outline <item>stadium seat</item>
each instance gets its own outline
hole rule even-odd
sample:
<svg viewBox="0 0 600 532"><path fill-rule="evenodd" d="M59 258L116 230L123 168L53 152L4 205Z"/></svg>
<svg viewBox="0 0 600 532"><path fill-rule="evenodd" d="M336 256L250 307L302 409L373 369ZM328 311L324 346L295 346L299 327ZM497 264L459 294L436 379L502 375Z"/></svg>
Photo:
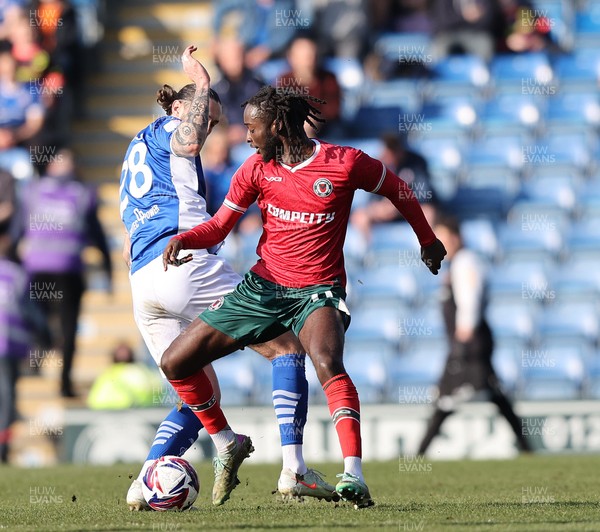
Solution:
<svg viewBox="0 0 600 532"><path fill-rule="evenodd" d="M581 349L576 346L561 345L549 347L544 346L523 352L522 365L523 380L519 396L522 400L561 400L577 399L581 398L584 379L584 367Z"/></svg>
<svg viewBox="0 0 600 532"><path fill-rule="evenodd" d="M532 176L528 181L524 183L521 189L521 198L531 201L543 203L545 202L565 210L567 214L571 215L576 207L576 189L579 184L579 180L575 177L571 175L542 175Z"/></svg>
<svg viewBox="0 0 600 532"><path fill-rule="evenodd" d="M520 84L524 79L533 79L541 85L548 84L552 79L552 70L550 63L546 54L539 52L531 52L529 53L497 55L491 60L491 68L492 78L497 85L508 83L514 84L516 82Z"/></svg>
<svg viewBox="0 0 600 532"><path fill-rule="evenodd" d="M556 294L556 298L560 301L586 301L592 303L596 301L600 298L600 269L598 269L598 264L597 259L584 259L576 257L574 260L569 260L559 266L552 274L551 283ZM595 250L600 250L600 237L598 234L597 224L589 228L592 234L584 244L587 248ZM578 231L576 239L585 239L584 234L589 229L583 228ZM569 248L572 249L573 244L569 243Z"/></svg>
<svg viewBox="0 0 600 532"><path fill-rule="evenodd" d="M522 364L521 363L521 357L526 345L518 342L499 342L496 339L492 360L492 364L502 386L503 390L512 395L518 390L520 384Z"/></svg>
<svg viewBox="0 0 600 532"><path fill-rule="evenodd" d="M351 377L358 391L361 402L366 403L380 404L384 401L388 387L388 369L390 365L397 363L397 359L395 360L388 357L385 354L375 350L365 351L362 350L358 352L350 350L346 350L344 356L344 366L347 372Z"/></svg>
<svg viewBox="0 0 600 532"><path fill-rule="evenodd" d="M465 160L470 167L501 166L517 170L521 169L523 165L523 140L517 136L513 135L509 135L505 137L492 137L479 140L473 143L466 152ZM498 148L502 145L502 149Z"/></svg>
<svg viewBox="0 0 600 532"><path fill-rule="evenodd" d="M439 61L433 68L433 72L436 80L446 83L458 84L462 86L469 85L481 88L486 87L490 79L490 73L485 63L479 56L471 55L461 55L459 56L449 56Z"/></svg>
<svg viewBox="0 0 600 532"><path fill-rule="evenodd" d="M264 62L257 66L255 69L256 74L268 84L274 86L275 86L276 80L290 69L289 65L286 59L272 59Z"/></svg>
<svg viewBox="0 0 600 532"><path fill-rule="evenodd" d="M432 345L426 344L421 347L417 345L411 346L410 353L399 358L388 367L390 387L388 397L390 401L406 404L423 403L431 403L435 400L437 393L437 383L442 373L447 355L447 349L443 343L439 343L437 349L432 349Z"/></svg>
<svg viewBox="0 0 600 532"><path fill-rule="evenodd" d="M472 130L477 122L479 107L477 100L462 95L458 97L442 98L436 98L435 102L430 102L423 105L421 116L422 123L426 126L425 130L446 131L450 132L459 129L463 130L467 133ZM421 132L425 137L425 132Z"/></svg>
<svg viewBox="0 0 600 532"><path fill-rule="evenodd" d="M247 158L256 153L256 149L251 148L248 143L244 142L233 145L230 152L231 156L232 163L237 169Z"/></svg>
<svg viewBox="0 0 600 532"><path fill-rule="evenodd" d="M563 90L567 89L587 87L591 92L597 84L600 77L600 53L595 49L579 49L570 54L560 55L556 60L554 64L555 72L559 80Z"/></svg>
<svg viewBox="0 0 600 532"><path fill-rule="evenodd" d="M488 305L486 312L486 318L494 334L495 340L509 341L519 341L524 343L533 341L535 339L536 325L536 316L539 315L539 309L540 305L531 300L528 301L523 299L521 293L521 298L507 298L503 301L498 298L495 299L493 303Z"/></svg>
<svg viewBox="0 0 600 532"><path fill-rule="evenodd" d="M586 8L581 10L576 13L576 43L578 47L588 46L592 46L600 44L600 5L595 2L588 2Z"/></svg>
<svg viewBox="0 0 600 532"><path fill-rule="evenodd" d="M536 144L532 144L524 148L523 155L525 164L534 166L539 165L560 165L571 166L576 168L583 172L589 170L592 162L591 150L597 147L593 141L592 145L588 145L588 140L585 134L567 134L539 138Z"/></svg>
<svg viewBox="0 0 600 532"><path fill-rule="evenodd" d="M374 269L365 270L354 287L356 300L361 300L367 297L371 299L377 297L384 299L390 299L401 300L409 303L414 302L418 295L418 289L414 268L401 268L397 265L392 265Z"/></svg>
<svg viewBox="0 0 600 532"><path fill-rule="evenodd" d="M494 226L490 220L485 217L480 219L474 219L464 220L460 226L462 238L467 248L471 249L477 252L488 260L492 260L498 255L498 241L496 235Z"/></svg>
<svg viewBox="0 0 600 532"><path fill-rule="evenodd" d="M482 109L480 113L480 119L486 131L513 128L518 129L519 126L530 128L535 128L539 123L545 111L546 106L544 99L530 95L524 94L501 94L489 100Z"/></svg>
<svg viewBox="0 0 600 532"><path fill-rule="evenodd" d="M584 218L581 222L572 224L569 229L566 238L566 244L569 253L579 250L593 249L600 250L600 232L598 226L598 220L588 220ZM588 268L592 264L587 264Z"/></svg>
<svg viewBox="0 0 600 532"><path fill-rule="evenodd" d="M599 315L598 308L595 302L580 302L574 301L568 302L556 299L555 303L548 306L541 315L538 326L539 334L549 344L553 338L570 339L577 345L583 343L594 344L598 342L599 322Z"/></svg>
<svg viewBox="0 0 600 532"><path fill-rule="evenodd" d="M504 219L514 199L514 196L506 194L505 191L497 187L469 186L458 186L455 190L454 195L443 202L443 207L447 212L451 212L461 220L480 217L487 218L493 222L496 222Z"/></svg>
<svg viewBox="0 0 600 532"><path fill-rule="evenodd" d="M324 60L324 68L330 72L334 73L341 88L343 96L342 101L342 118L349 120L356 112L360 104L360 96L361 90L364 84L364 72L362 67L357 59L348 57L331 57Z"/></svg>
<svg viewBox="0 0 600 532"><path fill-rule="evenodd" d="M407 318L411 314L410 307L398 300L395 306L382 302L381 309L375 309L369 304L370 308L364 309L361 304L354 305L351 311L352 317L352 322L346 334L347 344L350 348L350 346L369 341L378 342L379 346L382 350L387 350L386 343L392 346L397 345L400 339L401 325ZM370 302L373 303L374 297L370 296Z"/></svg>
<svg viewBox="0 0 600 532"><path fill-rule="evenodd" d="M424 138L412 143L412 147L422 155L427 161L430 167L434 169L438 169L447 170L451 172L457 172L460 168L463 162L463 151L468 143L464 137L450 136L446 135L441 137L436 136Z"/></svg>
<svg viewBox="0 0 600 532"><path fill-rule="evenodd" d="M550 293L549 277L548 268L541 262L536 260L525 261L504 262L495 267L488 276L488 289L490 300L507 299L511 298L522 301L527 300L528 303L542 303Z"/></svg>
<svg viewBox="0 0 600 532"><path fill-rule="evenodd" d="M348 129L351 135L358 138L369 137L377 137L386 132L398 132L400 118L403 112L401 108L397 106L389 106L385 107L379 106L361 106L349 125Z"/></svg>
<svg viewBox="0 0 600 532"><path fill-rule="evenodd" d="M221 403L224 405L246 405L253 401L256 381L254 369L255 363L261 357L253 352L248 352L238 351L226 357L217 360L213 362L213 366L218 376L222 394Z"/></svg>
<svg viewBox="0 0 600 532"><path fill-rule="evenodd" d="M520 178L517 171L506 166L502 166L474 165L476 166L466 168L462 182L465 186L472 188L491 188L499 190L505 196L509 198L514 198L518 195L521 184Z"/></svg>
<svg viewBox="0 0 600 532"><path fill-rule="evenodd" d="M421 83L412 79L396 79L385 81L364 83L361 100L364 106L375 107L401 107L404 112L409 113L418 113L422 105L422 88Z"/></svg>

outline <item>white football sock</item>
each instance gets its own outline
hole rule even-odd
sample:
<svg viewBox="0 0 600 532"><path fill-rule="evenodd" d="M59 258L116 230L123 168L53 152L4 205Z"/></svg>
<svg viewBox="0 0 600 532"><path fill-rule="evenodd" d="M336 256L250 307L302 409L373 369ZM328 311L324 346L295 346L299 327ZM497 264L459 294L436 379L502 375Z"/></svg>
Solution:
<svg viewBox="0 0 600 532"><path fill-rule="evenodd" d="M282 446L283 468L288 468L294 473L302 475L306 473L308 469L304 461L302 450L302 444L291 444Z"/></svg>
<svg viewBox="0 0 600 532"><path fill-rule="evenodd" d="M217 454L225 454L234 447L237 441L237 437L235 433L227 425L227 427L215 434L211 434L210 436L217 450Z"/></svg>
<svg viewBox="0 0 600 532"><path fill-rule="evenodd" d="M362 459L359 457L344 457L344 472L351 474L359 478L364 483L364 478L362 470Z"/></svg>

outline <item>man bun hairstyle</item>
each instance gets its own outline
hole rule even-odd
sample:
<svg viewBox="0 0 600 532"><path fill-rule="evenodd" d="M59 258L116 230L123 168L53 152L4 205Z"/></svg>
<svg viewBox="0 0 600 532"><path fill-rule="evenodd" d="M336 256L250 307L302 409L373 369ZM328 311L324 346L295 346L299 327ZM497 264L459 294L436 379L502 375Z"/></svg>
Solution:
<svg viewBox="0 0 600 532"><path fill-rule="evenodd" d="M277 120L282 124L282 130L278 133L287 138L300 138L304 136L304 123L306 122L314 129L318 129L315 122L324 123L324 119L318 117L322 113L309 102L325 104L325 101L306 94L300 94L293 89L276 89L271 86L264 86L251 98L242 104L242 106L251 105L257 108L265 119L271 122Z"/></svg>
<svg viewBox="0 0 600 532"><path fill-rule="evenodd" d="M196 87L194 83L191 83L186 85L177 91L169 85L165 84L162 88L157 91L157 102L166 113L168 115L172 115L172 105L175 100L191 101L194 97L196 93ZM211 88L209 88L209 98L221 104L220 96Z"/></svg>

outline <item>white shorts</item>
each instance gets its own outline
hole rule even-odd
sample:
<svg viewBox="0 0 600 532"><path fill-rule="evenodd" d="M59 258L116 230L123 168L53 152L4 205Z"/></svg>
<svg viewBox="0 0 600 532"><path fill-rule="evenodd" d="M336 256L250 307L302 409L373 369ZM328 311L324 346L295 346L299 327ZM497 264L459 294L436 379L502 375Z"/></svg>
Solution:
<svg viewBox="0 0 600 532"><path fill-rule="evenodd" d="M130 275L133 304L134 319L153 358L159 366L162 355L178 335L203 311L214 301L234 290L242 279L223 258L209 253L205 250L193 250L193 260L178 267L169 266L167 272L163 270L162 255Z"/></svg>

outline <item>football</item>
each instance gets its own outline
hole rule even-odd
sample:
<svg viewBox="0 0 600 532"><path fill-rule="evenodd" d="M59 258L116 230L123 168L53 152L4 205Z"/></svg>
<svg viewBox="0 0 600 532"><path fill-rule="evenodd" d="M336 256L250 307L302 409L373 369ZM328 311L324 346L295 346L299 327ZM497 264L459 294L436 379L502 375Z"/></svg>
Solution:
<svg viewBox="0 0 600 532"><path fill-rule="evenodd" d="M163 456L155 461L147 470L142 483L142 489L144 497L150 507L157 511L175 510L180 511L185 510L192 506L199 493L199 480L196 472L192 465L185 459L174 456Z"/></svg>

